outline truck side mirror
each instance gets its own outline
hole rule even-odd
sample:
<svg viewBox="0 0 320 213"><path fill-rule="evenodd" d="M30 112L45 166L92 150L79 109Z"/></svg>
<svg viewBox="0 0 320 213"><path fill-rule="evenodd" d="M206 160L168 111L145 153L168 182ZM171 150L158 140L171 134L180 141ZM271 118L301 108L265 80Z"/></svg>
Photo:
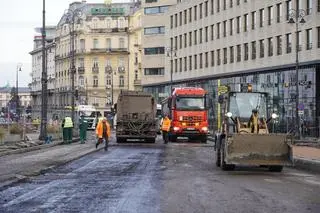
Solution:
<svg viewBox="0 0 320 213"><path fill-rule="evenodd" d="M170 96L168 99L168 108L171 109L172 105L172 98Z"/></svg>

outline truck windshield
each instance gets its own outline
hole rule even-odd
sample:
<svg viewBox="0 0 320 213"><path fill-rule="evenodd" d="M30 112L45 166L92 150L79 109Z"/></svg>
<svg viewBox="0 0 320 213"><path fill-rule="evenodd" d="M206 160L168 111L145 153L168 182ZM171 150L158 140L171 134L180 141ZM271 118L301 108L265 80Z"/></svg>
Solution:
<svg viewBox="0 0 320 213"><path fill-rule="evenodd" d="M260 117L268 118L267 117L267 99L266 94L260 93L232 93L230 97L229 110L233 115L233 117L248 118L250 118L253 109L254 109L258 110L259 116Z"/></svg>
<svg viewBox="0 0 320 213"><path fill-rule="evenodd" d="M176 100L176 109L179 110L204 110L205 108L205 98L203 97L177 97Z"/></svg>

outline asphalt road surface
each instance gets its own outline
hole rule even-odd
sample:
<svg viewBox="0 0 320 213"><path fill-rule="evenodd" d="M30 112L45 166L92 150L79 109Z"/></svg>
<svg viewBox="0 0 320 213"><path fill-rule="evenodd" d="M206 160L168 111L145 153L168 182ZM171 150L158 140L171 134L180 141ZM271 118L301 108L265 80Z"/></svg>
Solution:
<svg viewBox="0 0 320 213"><path fill-rule="evenodd" d="M131 212L144 213L162 212L169 213L225 213L254 213L296 213L320 213L320 176L318 175L287 168L281 173L272 173L262 168L248 168L242 167L230 172L222 171L214 165L213 147L205 146L200 144L180 143L164 145L159 141L155 145L142 146L138 144L129 146L123 145L111 147L108 152L102 150L84 157L66 165L57 168L43 175L0 189L0 212L116 212L127 213Z"/></svg>

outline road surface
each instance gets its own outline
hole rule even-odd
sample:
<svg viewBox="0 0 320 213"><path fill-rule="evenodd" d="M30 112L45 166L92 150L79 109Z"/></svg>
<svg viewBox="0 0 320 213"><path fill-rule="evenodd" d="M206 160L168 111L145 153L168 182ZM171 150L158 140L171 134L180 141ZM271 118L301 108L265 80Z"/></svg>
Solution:
<svg viewBox="0 0 320 213"><path fill-rule="evenodd" d="M158 213L162 212L169 213L223 213L227 212L260 213L305 213L318 213L320 208L320 175L311 174L296 170L287 168L281 173L272 173L262 168L239 168L231 172L222 171L214 165L213 147L196 144L180 143L164 145L158 140L157 144L145 146L138 145L130 146L123 145L112 147L106 152L102 150L84 157L66 165L57 168L45 174L33 178L25 182L16 184L0 189L0 212L85 212Z"/></svg>

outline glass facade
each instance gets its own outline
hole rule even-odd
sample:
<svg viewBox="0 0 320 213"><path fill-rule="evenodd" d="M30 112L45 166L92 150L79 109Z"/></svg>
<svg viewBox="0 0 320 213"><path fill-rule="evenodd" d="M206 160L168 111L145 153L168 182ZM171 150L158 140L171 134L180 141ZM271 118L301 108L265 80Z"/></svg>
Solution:
<svg viewBox="0 0 320 213"><path fill-rule="evenodd" d="M229 86L231 91L241 91L246 90L248 84L252 84L252 92L264 92L268 93L268 109L270 113L274 112L278 114L279 116L272 125L271 131L284 133L292 131L295 123L296 95L296 81L295 68L287 69L268 71L257 73L243 74L240 76L233 76L225 78L216 79L208 79L187 81L179 84L175 84L174 87L182 87L189 86L202 87L208 91L209 114L210 122L210 126L213 131L217 130L218 92L218 84ZM319 135L320 117L320 90L320 76L316 71L320 72L320 65L310 65L299 68L299 102L303 108L303 115L301 115L301 125L303 122L302 135L306 137L316 137ZM169 85L158 85L160 86L145 87L144 90L153 94L159 102L163 99L163 94L169 94Z"/></svg>

